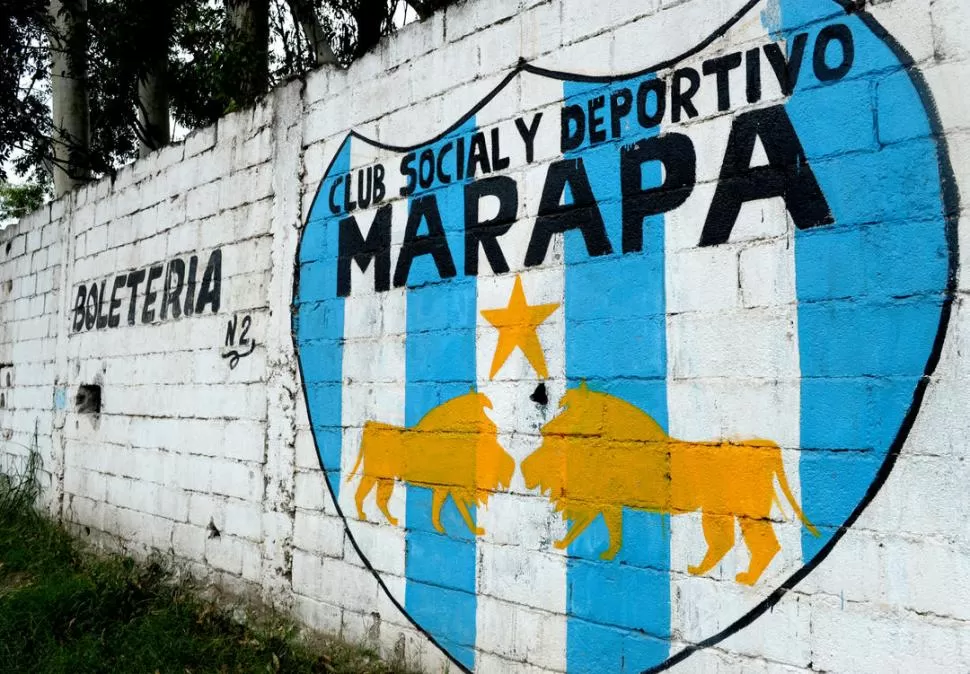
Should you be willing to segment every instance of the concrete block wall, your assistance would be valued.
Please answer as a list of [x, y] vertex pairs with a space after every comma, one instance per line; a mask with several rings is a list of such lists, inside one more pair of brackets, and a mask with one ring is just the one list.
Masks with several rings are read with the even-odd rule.
[[[346, 70], [325, 69], [275, 91], [258, 107], [238, 113], [47, 207], [0, 233], [0, 470], [15, 473], [36, 449], [45, 504], [83, 536], [142, 555], [155, 550], [231, 591], [260, 595], [314, 628], [340, 633], [432, 671], [524, 672], [757, 671], [957, 671], [970, 667], [970, 532], [965, 525], [970, 388], [966, 276], [958, 257], [970, 229], [958, 195], [970, 189], [970, 121], [962, 95], [970, 73], [970, 9], [958, 0], [887, 0], [843, 6], [832, 0], [622, 0], [595, 8], [578, 0], [470, 0], [401, 30]], [[693, 447], [761, 438], [776, 443], [794, 498], [821, 533], [814, 538], [768, 475], [777, 504], [760, 519], [741, 502], [757, 482], [742, 469], [706, 477], [685, 493], [739, 493], [741, 500], [690, 504], [731, 522], [735, 545], [714, 568], [693, 574], [711, 541], [700, 516], [670, 492], [660, 507], [643, 506], [644, 493], [623, 495], [622, 448], [634, 442], [630, 475], [661, 441], [663, 462], [676, 453], [667, 436]], [[798, 209], [806, 184], [742, 204], [726, 242], [698, 245], [719, 186], [739, 118], [783, 108], [833, 221], [809, 226]], [[402, 158], [464, 139], [470, 144], [481, 130], [494, 175], [511, 177], [518, 191], [513, 218], [496, 223], [505, 272], [480, 245], [477, 277], [466, 268], [464, 191], [475, 182], [434, 180], [404, 197]], [[470, 532], [458, 508], [463, 483], [454, 473], [441, 484], [399, 470], [388, 503], [393, 525], [360, 479], [381, 478], [369, 462], [352, 471], [370, 423], [396, 426], [390, 453], [438, 457], [433, 442], [470, 433], [457, 406], [438, 427], [426, 415], [471, 390], [489, 398], [471, 443], [453, 445], [476, 459], [468, 507], [479, 534]], [[643, 219], [643, 250], [622, 254], [621, 151], [686, 137], [697, 160], [679, 203]], [[567, 476], [579, 457], [549, 458], [557, 438], [599, 438], [580, 452], [601, 463], [580, 482], [606, 485], [596, 498], [577, 496], [566, 520], [552, 503], [546, 460]], [[581, 180], [542, 205], [553, 167], [579, 157], [614, 253], [591, 254], [590, 213], [569, 219]], [[408, 234], [405, 224], [419, 197], [435, 196], [455, 277], [414, 244], [435, 225], [427, 218]], [[517, 338], [505, 360], [495, 358], [505, 335], [485, 314], [514, 307], [517, 286], [527, 307], [555, 307]], [[385, 167], [386, 199], [350, 211], [334, 181], [379, 166]], [[758, 520], [781, 547], [750, 587], [736, 579], [752, 562], [744, 523]], [[777, 157], [777, 123], [760, 118], [752, 154], [738, 159], [738, 171], [768, 164], [784, 174], [793, 164]], [[388, 246], [348, 254], [336, 234], [350, 214], [362, 240], [377, 228], [381, 205], [391, 209]], [[633, 191], [656, 187], [682, 167], [684, 146], [638, 165]], [[636, 119], [638, 86], [661, 79], [668, 98], [655, 126]], [[552, 209], [562, 229], [535, 265], [524, 261], [538, 224]], [[585, 117], [585, 141], [567, 149], [560, 122], [571, 104]], [[816, 58], [819, 31], [848, 26], [854, 58], [835, 45]], [[675, 120], [674, 85], [686, 68], [703, 76]], [[791, 70], [801, 33], [808, 33], [795, 91], [782, 91]], [[712, 60], [741, 54], [719, 88]], [[434, 485], [445, 493], [440, 532], [431, 520]], [[555, 546], [589, 511], [594, 521], [567, 546]], [[611, 129], [610, 110], [630, 91], [630, 112]], [[502, 197], [486, 197], [476, 222], [497, 216]], [[600, 94], [605, 142], [589, 140]], [[415, 256], [402, 288], [392, 281], [403, 254]], [[515, 467], [508, 479], [484, 481], [505, 458]], [[693, 479], [665, 463], [668, 488]], [[616, 413], [624, 432], [587, 421]], [[349, 275], [350, 294], [334, 293], [340, 267]], [[612, 407], [576, 418], [591, 399]], [[601, 560], [608, 547], [622, 529], [620, 554]], [[386, 247], [389, 290], [377, 283]], [[96, 385], [101, 393], [97, 413], [84, 402]], [[536, 124], [531, 149], [520, 124]], [[859, 320], [824, 322], [840, 310]], [[620, 526], [603, 526], [612, 507]], [[632, 490], [653, 485], [645, 473]]]

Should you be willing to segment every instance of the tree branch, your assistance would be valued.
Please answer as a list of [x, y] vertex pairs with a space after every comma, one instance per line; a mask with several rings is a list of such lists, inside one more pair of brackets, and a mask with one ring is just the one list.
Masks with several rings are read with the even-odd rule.
[[337, 64], [338, 62], [329, 40], [315, 11], [311, 0], [286, 0], [289, 6], [295, 22], [301, 29], [310, 47], [316, 67], [326, 64]]

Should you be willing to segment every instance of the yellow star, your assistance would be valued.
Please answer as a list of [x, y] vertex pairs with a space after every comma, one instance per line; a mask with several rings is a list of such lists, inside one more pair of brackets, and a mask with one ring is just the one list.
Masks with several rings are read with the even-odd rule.
[[548, 376], [543, 350], [536, 331], [538, 326], [546, 320], [560, 305], [556, 304], [531, 305], [527, 303], [520, 276], [517, 276], [507, 308], [481, 310], [481, 315], [500, 331], [491, 369], [490, 378], [494, 378], [516, 347], [520, 348], [541, 379]]

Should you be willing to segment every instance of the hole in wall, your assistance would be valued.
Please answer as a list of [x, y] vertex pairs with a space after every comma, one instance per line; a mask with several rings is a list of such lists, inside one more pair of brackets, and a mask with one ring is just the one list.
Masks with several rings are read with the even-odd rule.
[[5, 254], [9, 254], [11, 250], [12, 246], [12, 241], [8, 241], [5, 248]]
[[75, 405], [78, 413], [99, 414], [101, 410], [101, 385], [91, 384], [93, 385], [80, 385], [75, 398]]

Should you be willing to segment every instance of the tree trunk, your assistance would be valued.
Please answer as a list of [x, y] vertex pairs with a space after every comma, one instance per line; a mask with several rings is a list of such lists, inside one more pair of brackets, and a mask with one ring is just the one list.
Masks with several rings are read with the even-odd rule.
[[141, 16], [138, 33], [141, 37], [141, 57], [138, 71], [137, 96], [138, 118], [137, 135], [139, 142], [139, 157], [143, 157], [169, 143], [171, 139], [168, 70], [169, 47], [173, 36], [175, 3], [170, 0], [144, 0], [134, 5]]
[[314, 56], [314, 65], [319, 66], [326, 64], [334, 64], [338, 62], [329, 40], [316, 14], [311, 0], [287, 0], [295, 20], [300, 26]]
[[379, 9], [374, 6], [383, 0], [359, 0], [357, 6], [351, 13], [357, 25], [357, 43], [354, 54], [355, 60], [377, 45], [381, 38], [385, 19], [387, 18], [387, 10], [386, 3]]
[[139, 158], [143, 158], [152, 152], [168, 144], [171, 140], [169, 100], [167, 82], [167, 62], [156, 62], [156, 67], [138, 79]]
[[233, 71], [228, 73], [234, 92], [234, 101], [239, 108], [253, 102], [267, 92], [269, 79], [269, 0], [226, 0], [226, 6], [229, 22], [229, 41], [232, 58]]
[[53, 170], [56, 196], [61, 196], [90, 178], [90, 115], [87, 82], [87, 51], [88, 43], [87, 0], [50, 0], [48, 7], [53, 24], [50, 37], [52, 61], [51, 75], [53, 132], [52, 141], [54, 160]]

